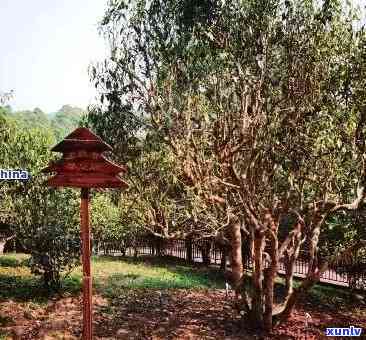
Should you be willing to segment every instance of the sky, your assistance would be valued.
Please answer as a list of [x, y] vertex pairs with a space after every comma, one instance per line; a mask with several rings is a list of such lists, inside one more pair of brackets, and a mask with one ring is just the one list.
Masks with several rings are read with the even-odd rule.
[[62, 105], [68, 104], [84, 108], [93, 101], [96, 93], [89, 79], [88, 70], [90, 63], [103, 59], [107, 52], [107, 48], [103, 39], [98, 34], [97, 25], [103, 14], [108, 0], [0, 0], [0, 92], [14, 91], [14, 98], [8, 103], [17, 110], [40, 108], [45, 112], [54, 112], [60, 109]]
[[[0, 92], [14, 91], [14, 97], [9, 103], [15, 110], [32, 109], [38, 107], [47, 112], [56, 112], [64, 103], [85, 108], [88, 104], [92, 103], [96, 93], [89, 79], [87, 71], [90, 64], [103, 59], [107, 52], [104, 41], [97, 33], [97, 23], [102, 17], [107, 4], [107, 0], [0, 0]], [[359, 3], [362, 7], [366, 4], [366, 0], [353, 0], [354, 5]]]

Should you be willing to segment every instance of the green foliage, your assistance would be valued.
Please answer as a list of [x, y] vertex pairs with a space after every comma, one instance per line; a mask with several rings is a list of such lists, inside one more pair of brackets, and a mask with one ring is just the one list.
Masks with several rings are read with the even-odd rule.
[[[19, 126], [13, 118], [9, 117], [0, 118], [2, 121], [0, 128], [0, 139], [2, 146], [0, 150], [0, 160], [1, 168], [6, 169], [23, 169], [28, 171], [31, 177], [37, 175], [42, 167], [46, 165], [51, 155], [49, 149], [54, 142], [53, 135], [49, 132], [40, 130], [36, 128], [27, 128]], [[17, 181], [1, 181], [0, 191], [2, 196], [0, 214], [0, 222], [12, 225], [14, 221], [14, 212], [12, 212], [13, 206], [21, 195], [27, 183]]]
[[61, 109], [52, 115], [51, 120], [51, 125], [54, 132], [55, 136], [58, 141], [61, 140], [68, 134], [81, 124], [80, 122], [85, 114], [85, 111], [77, 107], [73, 107], [69, 105], [64, 105]]
[[18, 121], [18, 123], [24, 127], [38, 128], [48, 130], [51, 128], [51, 125], [48, 117], [46, 113], [44, 113], [41, 109], [37, 108], [33, 109], [35, 110], [16, 111], [12, 112], [11, 115], [14, 119]]
[[[366, 240], [366, 231], [364, 227], [365, 223], [365, 210], [364, 208], [349, 214], [340, 213], [332, 217], [324, 228], [320, 237], [319, 246], [320, 256], [325, 257], [330, 256], [335, 253], [339, 253], [349, 246], [354, 244], [355, 240]], [[365, 287], [366, 271], [366, 249], [357, 249], [356, 251], [352, 252], [351, 257], [348, 257], [334, 264], [334, 269], [340, 274], [347, 275], [349, 284], [352, 289]]]
[[28, 182], [12, 181], [3, 181], [1, 184], [0, 221], [10, 226], [17, 239], [31, 255], [30, 266], [35, 273], [42, 274], [47, 284], [59, 284], [59, 276], [62, 271], [71, 269], [78, 261], [80, 249], [79, 236], [77, 231], [78, 221], [78, 206], [75, 192], [71, 190], [60, 191], [48, 188], [45, 184], [46, 177], [40, 174], [40, 170], [47, 165], [51, 157], [50, 149], [55, 140], [50, 130], [29, 127], [25, 128], [12, 117], [0, 118], [5, 123], [1, 126], [0, 137], [2, 144], [0, 155], [0, 163], [2, 168], [9, 169], [23, 169], [28, 171], [31, 177]]
[[12, 111], [11, 107], [9, 106], [0, 106], [0, 117], [5, 117], [10, 115]]
[[322, 232], [319, 245], [322, 258], [323, 257], [327, 257], [339, 251], [346, 246], [352, 244], [356, 240], [366, 239], [366, 231], [364, 227], [365, 219], [365, 212], [363, 208], [359, 211], [353, 212], [350, 214], [340, 213], [330, 218], [327, 223]]
[[[184, 206], [193, 201], [195, 210], [205, 215], [204, 228], [196, 228], [202, 238], [209, 229], [213, 235], [218, 228], [206, 228], [210, 224], [223, 225], [223, 218], [229, 210], [245, 225], [249, 241], [264, 246], [252, 247], [256, 263], [266, 256], [271, 258], [272, 275], [267, 275], [264, 266], [256, 266], [252, 281], [253, 289], [252, 303], [245, 306], [254, 313], [259, 327], [272, 328], [273, 281], [277, 273], [276, 258], [280, 257], [277, 231], [279, 215], [301, 227], [289, 235], [286, 229], [289, 250], [296, 258], [300, 244], [306, 244], [312, 258], [308, 278], [316, 278], [317, 250], [320, 230], [337, 210], [353, 210], [363, 205], [366, 194], [365, 141], [366, 115], [364, 73], [365, 31], [357, 26], [357, 17], [351, 6], [335, 1], [241, 1], [237, 0], [225, 1], [126, 1], [111, 1], [100, 27], [112, 46], [110, 58], [92, 70], [92, 77], [100, 93], [102, 105], [109, 108], [99, 120], [112, 123], [118, 108], [128, 108], [128, 116], [143, 119], [146, 136], [152, 135], [158, 142], [161, 159], [171, 159], [171, 170], [180, 182], [183, 194], [191, 193], [195, 200], [188, 200], [186, 195], [169, 196], [167, 189], [160, 197], [161, 185], [168, 189], [172, 182], [166, 172], [154, 178], [153, 184], [141, 185], [139, 195], [147, 198], [146, 211], [150, 213], [153, 234], [159, 226], [166, 236], [174, 214], [173, 200], [184, 197]], [[159, 159], [153, 149], [143, 149], [141, 160], [147, 164], [151, 158]], [[137, 173], [144, 173], [146, 168], [135, 162]], [[168, 152], [163, 146], [164, 142], [170, 147]]]
[[[357, 19], [352, 11], [342, 8], [337, 1], [329, 1], [321, 5], [314, 2], [286, 1], [230, 1], [224, 4], [213, 1], [196, 3], [191, 1], [167, 2], [157, 0], [147, 3], [143, 1], [112, 1], [100, 26], [113, 47], [110, 58], [93, 70], [92, 75], [96, 85], [101, 91], [101, 101], [107, 100], [110, 107], [127, 105], [133, 116], [150, 115], [145, 121], [160, 141], [168, 141], [181, 168], [190, 161], [195, 167], [207, 170], [200, 180], [211, 175], [228, 180], [226, 160], [232, 161], [240, 179], [246, 178], [250, 195], [259, 205], [271, 207], [276, 199], [290, 196], [287, 203], [298, 210], [327, 194], [335, 201], [346, 201], [353, 197], [362, 169], [362, 151], [357, 151], [353, 143], [354, 133], [365, 96], [363, 77], [364, 30], [353, 30], [353, 22]], [[228, 189], [206, 181], [204, 190], [221, 193]], [[114, 122], [114, 111], [106, 112], [99, 121]], [[254, 126], [245, 129], [245, 122]], [[229, 184], [235, 182], [236, 178], [231, 178]], [[257, 132], [251, 135], [250, 128]]]
[[100, 194], [98, 193], [93, 196], [91, 200], [91, 222], [93, 238], [93, 241], [99, 243], [105, 241], [111, 242], [116, 241], [122, 242], [126, 232], [126, 226], [121, 223], [120, 217], [120, 213], [118, 207], [114, 204], [109, 195], [105, 194]]
[[29, 264], [33, 273], [43, 276], [46, 285], [59, 285], [61, 273], [70, 271], [79, 261], [80, 251], [78, 204], [78, 196], [75, 191], [68, 189], [60, 190], [46, 187], [41, 184], [45, 179], [43, 178], [33, 178], [32, 182], [28, 183], [14, 205], [16, 213], [17, 236], [22, 242], [25, 248], [30, 252], [31, 256]]
[[89, 109], [87, 119], [84, 120], [84, 125], [91, 128], [105, 141], [113, 147], [114, 151], [113, 156], [120, 162], [126, 162], [134, 158], [139, 154], [137, 154], [139, 139], [135, 136], [142, 124], [140, 120], [131, 114], [132, 107], [124, 107], [126, 106], [109, 108], [100, 107], [96, 106]]
[[0, 107], [0, 115], [6, 116], [16, 121], [18, 125], [24, 128], [37, 128], [46, 131], [51, 131], [54, 135], [57, 141], [62, 139], [73, 130], [80, 125], [80, 122], [85, 114], [85, 111], [77, 107], [73, 107], [69, 105], [64, 105], [56, 112], [51, 114], [47, 114], [37, 107], [32, 112], [31, 110], [19, 111], [14, 111], [9, 107]]

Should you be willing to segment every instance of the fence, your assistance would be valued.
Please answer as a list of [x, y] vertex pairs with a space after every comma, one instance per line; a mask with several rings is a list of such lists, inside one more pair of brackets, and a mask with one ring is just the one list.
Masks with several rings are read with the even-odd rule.
[[[136, 240], [133, 244], [123, 244], [119, 242], [111, 242], [105, 243], [98, 249], [97, 253], [100, 253], [100, 249], [104, 254], [133, 256], [144, 255], [161, 255], [170, 256], [183, 259], [195, 263], [201, 263], [207, 261], [211, 264], [221, 265], [222, 257], [222, 249], [217, 247], [209, 241], [199, 240], [201, 241], [193, 241], [191, 245], [191, 251], [192, 257], [190, 260], [187, 251], [187, 243], [183, 240], [171, 240], [167, 242], [159, 248], [154, 242], [148, 239]], [[345, 274], [339, 274], [337, 268], [333, 268], [324, 272], [319, 281], [349, 287], [351, 281], [353, 286], [364, 288], [366, 287], [366, 272], [356, 279]], [[294, 276], [300, 278], [305, 278], [308, 270], [308, 262], [304, 259], [298, 258], [295, 264]], [[280, 261], [278, 274], [285, 274], [285, 267], [284, 263]], [[246, 270], [250, 271], [253, 265], [249, 259], [245, 264]], [[205, 255], [205, 250], [210, 253]]]

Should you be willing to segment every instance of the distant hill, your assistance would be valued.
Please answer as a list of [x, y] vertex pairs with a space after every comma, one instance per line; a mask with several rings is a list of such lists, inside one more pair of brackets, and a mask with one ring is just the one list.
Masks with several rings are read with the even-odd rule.
[[46, 113], [44, 113], [41, 109], [37, 108], [33, 110], [15, 111], [11, 111], [10, 110], [9, 115], [16, 120], [19, 124], [29, 128], [35, 127], [44, 128], [51, 128], [51, 123]]
[[57, 140], [64, 138], [65, 136], [78, 126], [81, 119], [86, 112], [82, 109], [77, 107], [73, 107], [69, 105], [65, 105], [51, 117], [50, 116], [52, 129], [53, 129]]
[[14, 118], [20, 125], [29, 128], [35, 127], [43, 129], [48, 129], [52, 130], [57, 140], [60, 140], [78, 126], [81, 119], [86, 113], [86, 111], [80, 108], [69, 105], [63, 105], [58, 111], [50, 114], [44, 113], [41, 109], [37, 108], [33, 110], [13, 111], [8, 105], [6, 108], [2, 108], [2, 113]]

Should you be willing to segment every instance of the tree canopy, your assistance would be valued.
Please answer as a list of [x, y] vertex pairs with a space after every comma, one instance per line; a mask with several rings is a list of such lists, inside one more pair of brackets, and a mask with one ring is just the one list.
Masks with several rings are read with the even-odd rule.
[[[201, 211], [211, 228], [195, 226], [201, 235], [209, 231], [216, 237], [223, 232], [231, 244], [232, 266], [236, 271], [236, 286], [243, 294], [242, 309], [261, 327], [271, 329], [273, 323], [288, 316], [299, 296], [318, 280], [322, 272], [339, 257], [323, 258], [319, 252], [319, 235], [333, 216], [339, 212], [357, 211], [364, 206], [366, 180], [365, 155], [365, 29], [358, 23], [357, 11], [342, 1], [284, 1], [274, 0], [252, 1], [139, 1], [111, 1], [100, 28], [110, 44], [111, 57], [92, 68], [91, 75], [100, 93], [101, 106], [90, 117], [90, 122], [108, 134], [110, 124], [117, 123], [115, 129], [126, 130], [143, 140], [147, 134], [168, 147], [173, 159], [175, 177], [180, 181], [184, 193], [194, 195], [195, 209]], [[293, 266], [302, 248], [310, 255], [308, 277], [298, 289], [292, 289]], [[274, 281], [277, 275], [279, 261], [286, 261], [287, 296], [283, 304], [274, 308]], [[252, 278], [246, 279], [242, 269], [241, 242], [249, 243], [254, 265]], [[143, 195], [159, 190], [159, 180], [145, 184]], [[167, 211], [169, 204], [155, 197], [156, 210]], [[140, 123], [143, 133], [139, 136], [131, 124]], [[362, 244], [353, 244], [350, 248], [356, 251]], [[338, 256], [343, 257], [350, 252], [341, 252]], [[251, 289], [244, 287], [250, 281]], [[118, 145], [119, 139], [111, 142]]]

